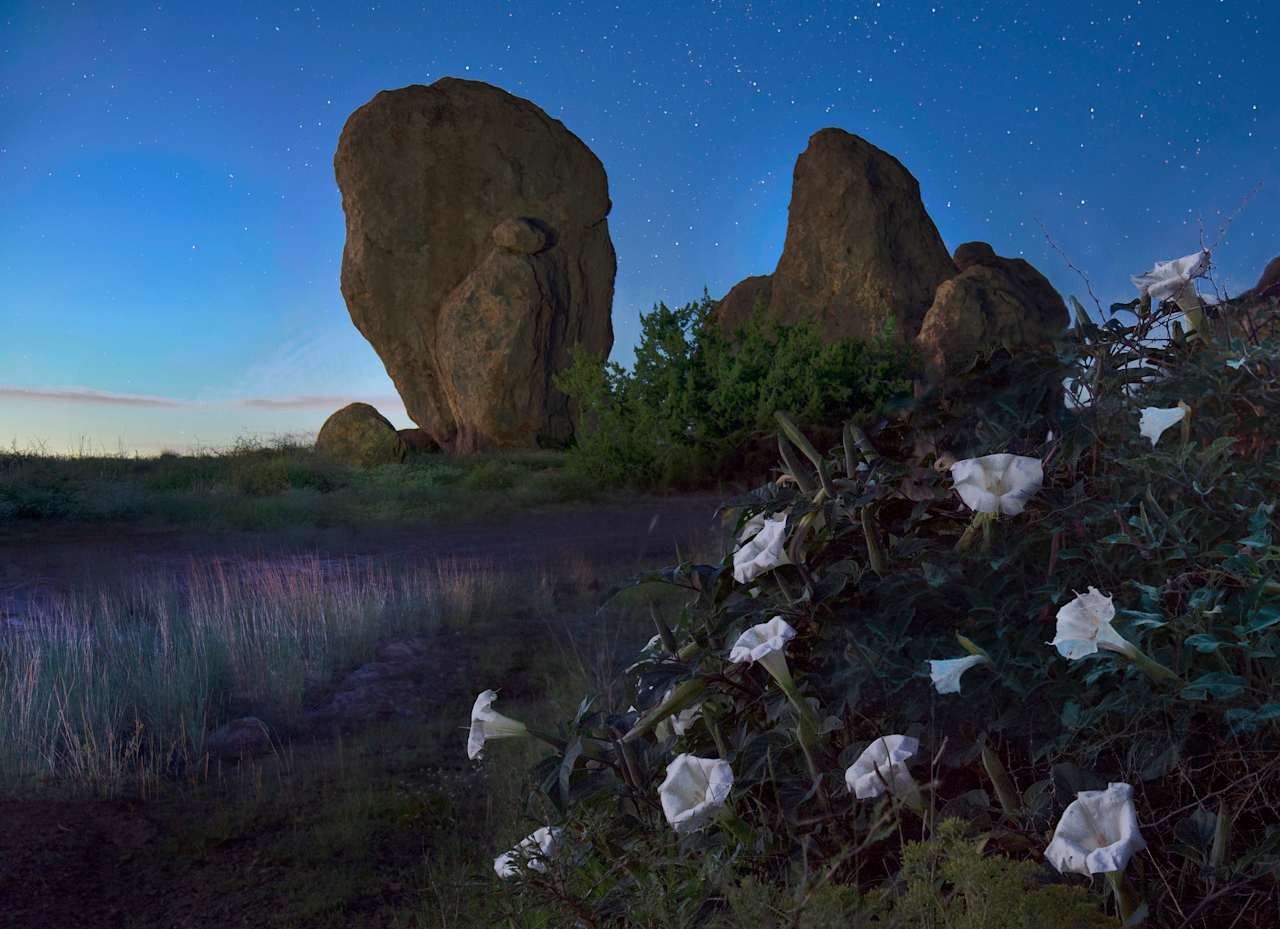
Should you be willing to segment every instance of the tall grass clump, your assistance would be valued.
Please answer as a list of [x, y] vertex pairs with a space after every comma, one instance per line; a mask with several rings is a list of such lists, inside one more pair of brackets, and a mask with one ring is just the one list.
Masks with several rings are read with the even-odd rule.
[[[560, 830], [548, 847], [524, 844], [507, 874], [505, 914], [511, 926], [1096, 926], [1273, 927], [1280, 912], [1280, 595], [1277, 499], [1280, 495], [1280, 344], [1274, 300], [1257, 325], [1216, 332], [1213, 320], [1187, 336], [1164, 307], [1095, 325], [1082, 313], [1055, 353], [995, 357], [967, 381], [946, 384], [889, 416], [852, 415], [838, 444], [818, 449], [789, 416], [777, 418], [788, 463], [784, 478], [724, 504], [737, 518], [737, 542], [718, 563], [685, 563], [636, 579], [683, 589], [684, 605], [654, 614], [656, 635], [604, 695], [588, 694], [557, 730], [530, 731], [553, 751], [533, 769], [524, 835], [539, 827]], [[1078, 399], [1064, 404], [1064, 381]]]
[[611, 486], [693, 486], [740, 467], [743, 448], [771, 432], [773, 410], [788, 409], [805, 425], [838, 425], [849, 408], [867, 408], [910, 392], [908, 355], [888, 330], [870, 343], [848, 340], [826, 344], [815, 325], [785, 325], [766, 320], [759, 305], [746, 325], [727, 337], [714, 318], [715, 303], [704, 293], [702, 301], [671, 310], [661, 302], [641, 318], [641, 333], [631, 371], [580, 351], [556, 383], [581, 409], [581, 419], [570, 455], [570, 466]]
[[398, 573], [310, 556], [281, 561], [263, 561], [229, 570], [218, 563], [194, 565], [184, 580], [142, 579], [126, 594], [56, 599], [34, 607], [21, 628], [0, 632], [0, 784], [17, 790], [38, 783], [112, 795], [147, 787], [176, 769], [194, 770], [202, 757], [204, 735], [231, 716], [232, 707], [252, 707], [281, 733], [297, 729], [308, 689], [370, 654], [380, 637], [434, 632], [444, 618], [462, 622], [489, 613], [504, 592], [496, 574], [443, 561], [433, 568]]

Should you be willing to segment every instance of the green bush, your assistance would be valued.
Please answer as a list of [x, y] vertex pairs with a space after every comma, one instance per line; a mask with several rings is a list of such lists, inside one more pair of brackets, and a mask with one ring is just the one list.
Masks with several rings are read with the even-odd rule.
[[[1042, 862], [1055, 826], [1078, 792], [1127, 783], [1146, 846], [1114, 883], [1092, 882], [1094, 904], [1156, 926], [1270, 926], [1280, 900], [1280, 549], [1278, 542], [1280, 338], [1241, 342], [1160, 334], [1169, 317], [1158, 311], [1128, 325], [1080, 323], [1053, 355], [998, 356], [968, 384], [929, 394], [819, 452], [787, 422], [800, 485], [770, 484], [728, 502], [742, 536], [764, 518], [782, 520], [779, 550], [757, 575], [735, 574], [734, 551], [717, 564], [684, 563], [635, 580], [686, 590], [683, 608], [654, 617], [659, 635], [611, 685], [612, 704], [591, 695], [548, 741], [555, 749], [531, 773], [533, 819], [564, 828], [562, 847], [543, 873], [528, 871], [515, 882], [514, 909], [596, 926], [677, 926], [731, 919], [757, 885], [768, 902], [791, 898], [789, 925], [802, 925], [799, 902], [822, 899], [845, 925], [980, 926], [1098, 926], [1078, 875], [1060, 876]], [[660, 804], [658, 787], [677, 756], [725, 761], [733, 774], [727, 802], [696, 831], [675, 834]], [[1043, 483], [1004, 515], [976, 513], [958, 496], [950, 465], [999, 452], [1035, 460]], [[917, 739], [907, 781], [871, 800], [851, 797], [845, 772], [866, 749], [890, 734]], [[1091, 587], [1113, 598], [1114, 615], [1089, 647], [1047, 644], [1064, 632], [1063, 609]], [[792, 627], [783, 669], [729, 659], [743, 632], [776, 618]], [[973, 657], [958, 695], [934, 688], [930, 661]], [[1154, 440], [1139, 433], [1144, 409], [1175, 410], [1181, 401], [1191, 412]], [[1090, 386], [1089, 405], [1064, 406], [1063, 383], [1072, 379]], [[969, 847], [944, 822], [953, 816], [968, 820], [979, 844]], [[671, 718], [694, 706], [698, 719]]]
[[570, 465], [611, 486], [693, 485], [715, 477], [738, 447], [771, 431], [774, 410], [789, 409], [803, 424], [824, 425], [843, 422], [854, 410], [866, 410], [909, 393], [909, 355], [894, 343], [894, 332], [886, 331], [870, 345], [850, 340], [827, 345], [813, 325], [789, 326], [766, 321], [760, 304], [746, 325], [727, 339], [712, 316], [716, 305], [704, 292], [703, 301], [672, 310], [661, 302], [641, 318], [641, 334], [631, 372], [578, 350], [570, 367], [557, 378], [557, 384], [582, 410]]

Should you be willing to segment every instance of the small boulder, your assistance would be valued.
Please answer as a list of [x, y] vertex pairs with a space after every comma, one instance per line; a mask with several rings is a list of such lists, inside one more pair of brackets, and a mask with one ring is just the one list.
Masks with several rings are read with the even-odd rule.
[[504, 249], [520, 254], [534, 254], [541, 251], [546, 247], [548, 239], [546, 232], [533, 223], [525, 219], [511, 218], [502, 221], [495, 226], [492, 235], [495, 244]]
[[426, 640], [418, 638], [383, 641], [376, 647], [375, 660], [367, 662], [344, 676], [318, 705], [306, 711], [305, 718], [314, 725], [327, 726], [333, 724], [346, 725], [358, 722], [397, 717], [411, 717], [421, 713], [429, 700], [429, 689], [423, 686], [431, 650]]
[[264, 754], [271, 750], [272, 744], [270, 733], [265, 723], [256, 717], [248, 716], [230, 721], [205, 736], [204, 748], [207, 753], [216, 758], [236, 759], [252, 757]]
[[371, 405], [357, 402], [336, 411], [324, 423], [317, 437], [316, 448], [318, 453], [352, 467], [367, 468], [404, 461], [407, 451], [406, 445], [394, 426]]
[[965, 243], [955, 250], [955, 263], [962, 273], [939, 285], [916, 340], [931, 381], [968, 371], [981, 358], [1002, 347], [1012, 351], [1048, 343], [1068, 326], [1069, 318], [1065, 303], [1046, 278], [1026, 261], [998, 256], [986, 242]]

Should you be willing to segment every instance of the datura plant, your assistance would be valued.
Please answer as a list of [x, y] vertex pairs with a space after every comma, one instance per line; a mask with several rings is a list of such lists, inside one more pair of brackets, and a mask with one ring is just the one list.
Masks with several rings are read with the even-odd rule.
[[[1280, 562], [1275, 509], [1280, 490], [1280, 344], [1240, 332], [1275, 332], [1276, 306], [1247, 321], [1206, 314], [1204, 339], [1181, 335], [1173, 301], [1202, 271], [1200, 258], [1155, 267], [1141, 284], [1149, 304], [1116, 304], [1105, 323], [1076, 303], [1076, 324], [1049, 353], [994, 351], [959, 380], [919, 388], [913, 401], [854, 411], [832, 447], [821, 448], [792, 416], [780, 415], [777, 478], [723, 503], [729, 541], [717, 563], [684, 562], [631, 580], [677, 588], [680, 602], [661, 611], [604, 695], [585, 695], [574, 717], [541, 740], [551, 747], [531, 772], [530, 822], [562, 829], [554, 877], [529, 866], [509, 878], [520, 894], [512, 925], [725, 925], [742, 887], [768, 888], [771, 911], [800, 926], [814, 901], [841, 894], [843, 923], [872, 925], [914, 905], [895, 882], [944, 820], [963, 818], [991, 867], [1017, 867], [1052, 899], [1079, 894], [1130, 924], [1267, 926], [1280, 898]], [[491, 739], [526, 733], [524, 725], [495, 713], [487, 691], [473, 712], [470, 755]], [[1089, 404], [1065, 406], [1062, 384], [1087, 384]], [[948, 905], [947, 878], [939, 877], [937, 907]], [[1176, 421], [1178, 441], [1159, 438]]]

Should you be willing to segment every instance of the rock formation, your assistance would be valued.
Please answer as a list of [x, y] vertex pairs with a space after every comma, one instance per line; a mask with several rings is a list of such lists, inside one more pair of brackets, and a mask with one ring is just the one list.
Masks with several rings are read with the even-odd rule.
[[1065, 303], [1047, 279], [1025, 260], [998, 256], [986, 242], [969, 242], [958, 247], [953, 258], [960, 274], [940, 284], [915, 340], [931, 380], [968, 371], [978, 359], [995, 348], [1004, 347], [1012, 351], [1023, 347], [1045, 345], [1067, 326], [1069, 318]]
[[1256, 286], [1233, 300], [1234, 303], [1244, 304], [1260, 302], [1274, 296], [1280, 299], [1280, 255], [1268, 262]]
[[731, 331], [746, 321], [757, 295], [765, 298], [768, 317], [787, 323], [814, 321], [830, 341], [850, 337], [870, 340], [892, 318], [900, 340], [916, 334], [939, 284], [957, 273], [941, 237], [922, 204], [918, 182], [897, 159], [855, 135], [833, 127], [815, 132], [795, 164], [786, 238], [781, 259], [772, 275], [748, 278], [731, 289], [716, 310], [722, 326]]
[[611, 207], [603, 165], [580, 139], [534, 104], [483, 82], [444, 78], [434, 83], [381, 92], [351, 115], [342, 132], [334, 162], [348, 228], [341, 273], [342, 291], [353, 321], [379, 354], [412, 419], [443, 448], [462, 451], [563, 443], [572, 434], [573, 416], [568, 400], [552, 386], [552, 374], [567, 366], [575, 343], [602, 357], [612, 346], [611, 308], [616, 261], [606, 222]]
[[441, 449], [430, 435], [420, 428], [398, 429], [398, 434], [408, 450], [424, 452], [437, 452]]
[[967, 370], [979, 356], [1000, 345], [1013, 349], [1043, 342], [1066, 327], [1069, 320], [1064, 302], [1044, 277], [1024, 260], [1001, 258], [984, 242], [965, 243], [950, 257], [922, 202], [918, 182], [899, 161], [861, 138], [830, 127], [814, 134], [795, 166], [785, 245], [774, 274], [749, 277], [735, 285], [717, 305], [717, 320], [730, 333], [747, 320], [757, 299], [764, 304], [766, 317], [783, 323], [814, 322], [828, 341], [852, 337], [867, 341], [892, 323], [900, 342], [914, 342], [921, 349], [931, 379]]
[[317, 435], [316, 451], [324, 456], [352, 467], [367, 468], [385, 464], [402, 462], [406, 458], [407, 448], [394, 426], [371, 405], [357, 402], [342, 408], [331, 415], [325, 422]]

